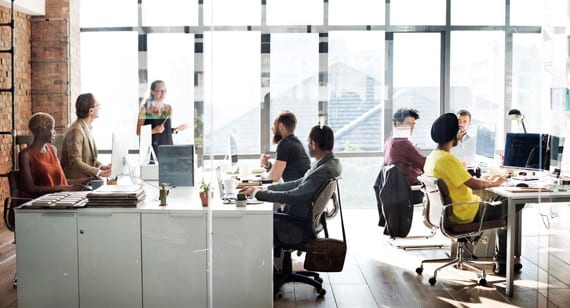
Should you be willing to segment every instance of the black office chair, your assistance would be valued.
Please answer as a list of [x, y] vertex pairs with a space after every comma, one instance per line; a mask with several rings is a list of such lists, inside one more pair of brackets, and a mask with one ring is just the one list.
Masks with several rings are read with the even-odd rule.
[[[486, 285], [486, 272], [471, 261], [465, 260], [463, 252], [466, 250], [473, 254], [469, 249], [468, 243], [474, 245], [478, 240], [482, 231], [506, 226], [506, 219], [488, 220], [483, 219], [479, 222], [475, 222], [463, 224], [456, 224], [449, 221], [453, 207], [476, 203], [484, 205], [483, 211], [486, 211], [488, 206], [501, 206], [501, 201], [488, 202], [484, 201], [478, 201], [459, 203], [453, 203], [449, 195], [449, 191], [444, 181], [437, 178], [423, 175], [418, 178], [422, 184], [422, 189], [425, 195], [424, 201], [425, 205], [424, 218], [427, 223], [434, 227], [439, 228], [446, 237], [457, 240], [456, 256], [453, 258], [422, 260], [420, 267], [415, 270], [420, 276], [423, 272], [423, 267], [424, 263], [434, 263], [447, 262], [434, 271], [434, 275], [429, 280], [430, 285], [435, 285], [438, 271], [449, 266], [455, 266], [459, 269], [467, 268], [479, 273], [478, 278], [478, 285]], [[484, 212], [480, 217], [485, 217]]]
[[[10, 190], [10, 196], [4, 200], [4, 207], [3, 218], [6, 228], [11, 231], [15, 233], [15, 220], [14, 209], [20, 205], [32, 199], [24, 197], [23, 191], [21, 185], [20, 172], [19, 170], [15, 170], [8, 173], [9, 188]], [[17, 277], [15, 272], [13, 280], [13, 286], [16, 287], [17, 285]]]
[[324, 230], [327, 235], [326, 225], [323, 225], [322, 218], [337, 186], [337, 179], [329, 179], [314, 196], [309, 210], [306, 219], [300, 219], [289, 215], [285, 213], [274, 213], [274, 243], [276, 255], [280, 255], [283, 250], [283, 268], [279, 271], [274, 271], [274, 297], [278, 299], [281, 295], [279, 291], [284, 283], [291, 282], [299, 282], [308, 284], [314, 286], [319, 296], [324, 296], [326, 291], [322, 286], [323, 280], [317, 272], [307, 271], [293, 271], [292, 267], [291, 252], [296, 250], [299, 251], [307, 251], [311, 240], [317, 238], [318, 234]]

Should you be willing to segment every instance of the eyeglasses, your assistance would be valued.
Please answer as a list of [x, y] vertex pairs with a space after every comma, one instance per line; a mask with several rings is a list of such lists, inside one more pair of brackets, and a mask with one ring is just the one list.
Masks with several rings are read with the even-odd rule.
[[97, 103], [93, 106], [93, 108], [97, 108], [101, 106], [101, 104]]

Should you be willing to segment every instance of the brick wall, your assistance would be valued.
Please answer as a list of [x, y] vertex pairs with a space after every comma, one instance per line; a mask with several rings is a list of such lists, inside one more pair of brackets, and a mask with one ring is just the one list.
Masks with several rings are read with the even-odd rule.
[[[27, 123], [31, 114], [41, 111], [50, 113], [56, 120], [56, 133], [63, 133], [74, 117], [74, 112], [71, 106], [71, 95], [76, 96], [80, 88], [79, 71], [79, 0], [45, 0], [46, 16], [31, 16], [16, 12], [16, 44], [15, 48], [16, 58], [16, 126], [17, 134], [29, 134]], [[0, 134], [0, 174], [5, 174], [12, 170], [12, 135]], [[12, 132], [12, 127], [11, 115], [12, 111], [10, 94], [0, 94], [0, 132]], [[11, 80], [10, 58], [0, 54], [0, 87], [9, 87]], [[4, 49], [10, 46], [10, 30], [7, 26], [0, 29], [0, 48]], [[3, 201], [9, 194], [8, 185], [6, 177], [0, 177], [0, 200]], [[10, 21], [10, 8], [0, 7], [0, 23]]]
[[[15, 15], [15, 35], [16, 39], [15, 46], [15, 84], [16, 116], [15, 127], [18, 133], [27, 133], [27, 120], [31, 114], [32, 107], [31, 98], [31, 52], [30, 43], [31, 31], [30, 16], [17, 12]], [[0, 132], [3, 132], [0, 136], [0, 174], [7, 174], [12, 168], [12, 138], [11, 133], [13, 128], [12, 123], [12, 101], [10, 93], [0, 93]], [[11, 85], [11, 57], [7, 54], [0, 54], [0, 88], [9, 88]], [[9, 27], [0, 27], [0, 49], [8, 49], [11, 45], [11, 35]], [[0, 177], [0, 200], [3, 201], [9, 194], [7, 179], [4, 177]], [[4, 7], [0, 7], [0, 23], [5, 23], [10, 21], [10, 10]]]

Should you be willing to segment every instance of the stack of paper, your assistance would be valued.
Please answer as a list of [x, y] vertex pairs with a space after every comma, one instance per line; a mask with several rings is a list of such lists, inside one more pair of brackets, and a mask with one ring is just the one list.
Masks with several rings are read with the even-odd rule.
[[141, 185], [105, 185], [94, 191], [87, 194], [87, 200], [88, 198], [87, 206], [122, 207], [135, 206], [144, 200], [146, 195]]

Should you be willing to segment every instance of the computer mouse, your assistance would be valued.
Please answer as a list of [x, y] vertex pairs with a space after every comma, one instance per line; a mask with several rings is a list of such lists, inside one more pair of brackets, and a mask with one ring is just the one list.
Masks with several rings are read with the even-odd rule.
[[525, 183], [520, 183], [516, 184], [516, 187], [529, 187], [529, 185]]

